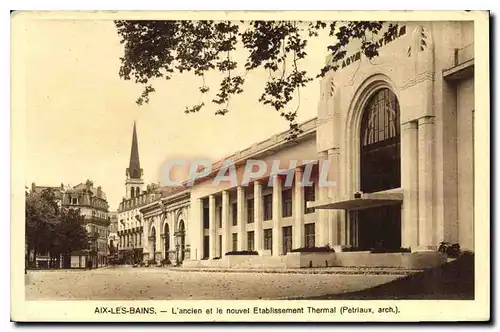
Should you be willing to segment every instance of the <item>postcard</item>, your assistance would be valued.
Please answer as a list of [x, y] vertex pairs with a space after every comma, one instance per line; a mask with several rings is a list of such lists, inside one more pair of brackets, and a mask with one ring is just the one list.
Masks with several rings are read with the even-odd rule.
[[490, 317], [490, 160], [489, 13], [477, 11], [379, 12], [294, 11], [286, 12], [92, 12], [12, 12], [12, 83], [11, 320], [18, 322], [352, 322], [488, 321]]

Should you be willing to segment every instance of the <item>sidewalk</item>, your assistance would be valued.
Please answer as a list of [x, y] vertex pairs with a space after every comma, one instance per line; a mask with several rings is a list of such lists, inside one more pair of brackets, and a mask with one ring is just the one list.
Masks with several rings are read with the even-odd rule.
[[[34, 272], [72, 272], [85, 271], [85, 270], [89, 271], [89, 269], [83, 268], [51, 268], [49, 269], [27, 269], [28, 274], [29, 273]], [[109, 266], [102, 266], [100, 267], [90, 269], [93, 270], [91, 271], [96, 270], [107, 268], [109, 268]]]
[[331, 267], [319, 268], [283, 269], [279, 268], [273, 269], [238, 269], [216, 268], [193, 268], [173, 267], [165, 268], [171, 271], [190, 272], [205, 272], [228, 273], [265, 273], [288, 274], [320, 274], [343, 275], [394, 275], [405, 276], [415, 274], [424, 270], [412, 269], [389, 268], [384, 267], [376, 268], [352, 267]]

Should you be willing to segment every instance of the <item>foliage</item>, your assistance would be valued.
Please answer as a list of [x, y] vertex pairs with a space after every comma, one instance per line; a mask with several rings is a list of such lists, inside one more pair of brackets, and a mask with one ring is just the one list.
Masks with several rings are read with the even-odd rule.
[[258, 255], [258, 253], [257, 251], [253, 251], [244, 250], [240, 251], [235, 251], [227, 252], [226, 255]]
[[26, 241], [28, 252], [33, 252], [35, 261], [38, 253], [47, 253], [54, 257], [59, 257], [62, 253], [68, 260], [71, 252], [88, 248], [88, 236], [84, 226], [84, 217], [80, 215], [80, 211], [59, 207], [57, 201], [55, 194], [51, 189], [46, 189], [40, 193], [34, 192], [26, 193], [25, 210]]
[[60, 221], [56, 229], [58, 232], [57, 236], [60, 240], [61, 252], [70, 255], [74, 251], [86, 249], [88, 248], [88, 241], [89, 237], [84, 226], [84, 216], [80, 214], [80, 210], [62, 208], [60, 212], [59, 219]]
[[371, 251], [371, 253], [411, 253], [411, 249], [409, 248], [403, 248], [405, 247], [390, 249], [384, 248], [380, 248], [373, 248]]
[[54, 192], [48, 188], [41, 193], [32, 192], [26, 194], [25, 207], [25, 212], [26, 242], [29, 250], [34, 249], [34, 256], [38, 253], [44, 253], [48, 252], [55, 241], [55, 228], [58, 221], [58, 217], [59, 209], [56, 202]]
[[354, 252], [367, 251], [371, 253], [411, 253], [411, 249], [403, 247], [399, 248], [385, 248], [381, 246], [377, 246], [373, 248], [359, 247], [348, 247], [342, 248], [342, 252]]
[[[381, 45], [374, 37], [382, 33], [382, 38], [391, 39], [397, 34], [398, 24], [366, 21], [332, 22], [271, 21], [128, 21], [114, 21], [124, 49], [119, 75], [126, 80], [132, 80], [144, 86], [143, 92], [137, 100], [137, 104], [148, 103], [150, 94], [155, 91], [152, 84], [155, 79], [171, 79], [174, 73], [191, 72], [200, 77], [199, 91], [202, 97], [211, 90], [205, 83], [205, 74], [212, 71], [219, 71], [225, 75], [212, 102], [217, 105], [216, 115], [225, 115], [229, 110], [229, 105], [232, 96], [242, 93], [246, 74], [252, 70], [263, 69], [270, 73], [259, 101], [274, 108], [284, 118], [289, 122], [293, 138], [300, 132], [296, 122], [298, 107], [291, 109], [288, 105], [296, 94], [300, 102], [300, 88], [304, 87], [315, 78], [323, 77], [331, 70], [336, 71], [347, 53], [346, 48], [354, 41], [358, 41], [360, 53], [369, 59], [378, 55], [378, 50]], [[312, 76], [299, 66], [300, 61], [308, 56], [306, 51], [308, 40], [319, 36], [323, 32], [327, 33], [332, 40], [331, 45], [325, 45], [325, 50], [331, 57], [331, 61]], [[248, 54], [242, 68], [233, 53], [242, 47]], [[185, 113], [194, 113], [200, 111], [205, 104], [200, 97], [199, 104], [186, 108]]]
[[303, 247], [291, 250], [290, 252], [335, 252], [335, 250], [329, 246], [327, 244], [326, 246], [318, 247]]

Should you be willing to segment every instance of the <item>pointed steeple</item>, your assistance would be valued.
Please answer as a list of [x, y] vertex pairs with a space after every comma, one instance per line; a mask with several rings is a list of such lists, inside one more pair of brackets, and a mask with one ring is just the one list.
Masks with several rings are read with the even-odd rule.
[[141, 179], [143, 170], [140, 167], [139, 155], [138, 148], [138, 143], [136, 129], [136, 124], [134, 120], [134, 123], [132, 141], [129, 167], [126, 171], [126, 174], [128, 178], [137, 179]]

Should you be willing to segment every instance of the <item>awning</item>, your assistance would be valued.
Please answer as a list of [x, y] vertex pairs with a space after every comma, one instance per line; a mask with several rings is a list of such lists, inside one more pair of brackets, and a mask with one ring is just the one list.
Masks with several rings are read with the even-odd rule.
[[323, 209], [331, 209], [354, 210], [358, 210], [389, 205], [394, 205], [401, 204], [403, 200], [403, 193], [373, 193], [371, 194], [362, 194], [360, 198], [354, 198], [345, 200], [341, 200], [333, 201], [334, 200], [319, 202], [321, 201], [309, 202], [307, 203], [308, 208]]

